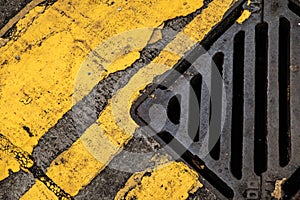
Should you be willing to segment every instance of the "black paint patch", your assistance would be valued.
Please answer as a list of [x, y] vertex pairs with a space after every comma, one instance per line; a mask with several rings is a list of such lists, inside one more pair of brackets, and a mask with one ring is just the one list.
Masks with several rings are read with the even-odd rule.
[[34, 136], [29, 127], [25, 126], [21, 127], [27, 132], [30, 137], [33, 137]]

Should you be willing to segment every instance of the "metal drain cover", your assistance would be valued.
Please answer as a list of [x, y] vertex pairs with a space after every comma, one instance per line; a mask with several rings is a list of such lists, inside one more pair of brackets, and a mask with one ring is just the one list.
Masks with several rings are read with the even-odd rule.
[[[168, 143], [174, 151], [180, 150], [181, 159], [197, 170], [205, 180], [204, 184], [221, 199], [274, 199], [272, 194], [278, 181], [282, 180], [282, 199], [300, 199], [300, 84], [300, 0], [278, 0], [265, 2], [256, 0], [249, 5], [257, 9], [244, 24], [238, 26], [235, 22], [247, 4], [242, 2], [235, 6], [218, 26], [202, 41], [174, 66], [175, 73], [164, 74], [157, 80], [164, 80], [158, 84], [153, 83], [134, 104], [131, 110], [132, 117], [142, 126], [149, 125], [158, 134], [154, 137], [164, 144]], [[201, 47], [205, 48], [212, 57], [212, 67], [210, 73], [211, 79], [219, 73], [224, 81], [207, 83], [204, 79], [204, 75], [195, 70], [195, 65], [190, 64], [205, 53]], [[168, 119], [163, 127], [157, 127], [150, 122], [149, 113], [150, 107], [158, 103], [163, 106], [167, 112]], [[192, 142], [188, 142], [179, 134], [184, 128], [189, 134], [193, 128], [195, 134], [190, 135]], [[210, 151], [206, 156], [200, 155], [199, 149], [204, 147]], [[197, 99], [198, 107], [191, 100], [192, 90]]]

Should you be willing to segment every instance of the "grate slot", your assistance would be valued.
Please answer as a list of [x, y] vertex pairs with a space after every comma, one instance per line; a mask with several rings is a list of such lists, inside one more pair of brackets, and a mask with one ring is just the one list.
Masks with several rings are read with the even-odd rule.
[[[179, 160], [183, 160], [196, 170], [203, 179], [204, 185], [221, 199], [271, 199], [275, 181], [287, 177], [291, 177], [282, 184], [283, 199], [299, 199], [300, 191], [300, 176], [299, 159], [297, 155], [299, 144], [299, 110], [297, 106], [299, 98], [299, 60], [297, 56], [299, 49], [298, 27], [300, 12], [300, 0], [276, 0], [274, 1], [261, 1], [236, 7], [234, 12], [228, 12], [220, 24], [192, 49], [174, 66], [176, 73], [162, 75], [163, 82], [167, 89], [181, 92], [181, 119], [178, 123], [196, 141], [189, 146], [185, 146], [187, 138], [180, 136], [177, 126], [169, 121], [163, 128], [156, 130], [163, 133], [156, 139], [163, 144], [167, 141], [172, 141], [166, 147], [170, 146], [170, 150], [174, 150], [182, 155]], [[166, 95], [157, 87], [147, 88], [147, 93], [141, 95], [147, 100], [138, 101], [136, 105], [140, 106], [145, 113], [139, 113], [141, 118], [147, 118], [147, 109], [154, 103], [160, 102], [164, 106], [174, 107], [176, 103], [168, 100], [176, 94]], [[207, 50], [209, 55], [214, 55], [212, 59], [218, 68], [211, 71], [210, 94], [202, 76], [192, 66], [193, 61], [206, 53], [200, 46], [201, 44]], [[233, 19], [240, 14], [244, 7], [252, 11], [251, 17], [243, 24], [234, 23]], [[219, 105], [221, 110], [223, 105], [227, 106], [223, 130], [216, 121], [223, 115], [213, 113]], [[218, 97], [216, 101], [214, 91], [226, 88], [227, 103], [222, 104], [220, 100], [222, 96]], [[215, 75], [220, 72], [223, 77], [223, 69], [225, 82], [224, 88], [213, 80]], [[204, 147], [211, 149], [208, 155], [204, 155], [198, 150]], [[194, 90], [197, 98], [193, 95], [195, 102], [191, 102], [192, 95], [187, 93]], [[222, 136], [213, 140], [215, 134], [222, 132]], [[157, 97], [161, 97], [153, 100], [149, 97], [152, 93]], [[206, 134], [209, 129], [208, 141]], [[189, 83], [184, 82], [188, 77]], [[202, 144], [202, 138], [206, 139]]]
[[[200, 117], [200, 112], [201, 102], [202, 82], [202, 77], [199, 73], [192, 78], [190, 82], [191, 88], [189, 102], [189, 107], [188, 126], [188, 131], [190, 138], [191, 138], [195, 141], [193, 142], [199, 142], [199, 131], [200, 125], [199, 127]], [[195, 108], [195, 105], [199, 106], [197, 107], [199, 108]], [[193, 95], [196, 95], [196, 99], [194, 98], [195, 96]], [[197, 128], [197, 130], [194, 129]], [[197, 103], [196, 101], [197, 99]], [[195, 125], [196, 123], [196, 127]]]
[[295, 196], [300, 189], [300, 168], [298, 168], [287, 181], [286, 180], [282, 186], [282, 190], [284, 191], [284, 195], [283, 198], [284, 200], [288, 200]]
[[279, 31], [279, 154], [280, 166], [283, 167], [289, 163], [291, 154], [291, 133], [290, 110], [290, 23], [285, 17], [280, 18]]
[[288, 7], [290, 10], [300, 17], [300, 6], [295, 3], [294, 1], [290, 0], [289, 0]]
[[241, 31], [237, 33], [234, 39], [233, 63], [233, 88], [232, 111], [231, 135], [231, 160], [230, 164], [232, 173], [237, 179], [241, 179], [242, 175], [242, 162], [243, 154], [242, 156], [243, 148], [243, 128], [244, 106], [244, 69], [245, 47], [245, 31]]
[[[211, 149], [210, 154], [211, 157], [215, 160], [219, 160], [220, 156], [220, 138], [221, 128], [222, 106], [222, 97], [223, 83], [219, 81], [213, 81], [218, 79], [219, 74], [223, 79], [223, 73], [224, 55], [222, 52], [218, 52], [213, 56], [212, 61], [212, 65], [214, 65], [217, 67], [212, 67], [211, 76], [211, 92], [213, 93], [213, 97], [218, 101], [214, 101], [214, 109], [216, 113], [215, 114], [217, 118], [215, 121], [220, 123], [214, 123], [214, 125], [210, 126], [209, 133], [209, 149]], [[210, 114], [212, 110], [211, 107], [211, 103], [210, 105]], [[216, 141], [215, 137], [218, 137], [217, 143]]]
[[254, 170], [257, 175], [259, 175], [267, 170], [267, 145], [266, 141], [267, 131], [267, 86], [268, 82], [267, 78], [268, 48], [268, 24], [264, 22], [259, 24], [255, 28], [255, 50], [256, 54], [255, 67], [255, 119], [254, 142]]
[[167, 115], [169, 119], [172, 123], [176, 124], [176, 125], [180, 123], [180, 116], [181, 112], [180, 105], [181, 99], [181, 95], [175, 95], [169, 100], [167, 108]]

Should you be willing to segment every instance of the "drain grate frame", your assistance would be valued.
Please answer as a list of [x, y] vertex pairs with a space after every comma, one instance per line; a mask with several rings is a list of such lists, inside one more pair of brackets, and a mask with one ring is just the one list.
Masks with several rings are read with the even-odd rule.
[[[252, 14], [250, 18], [241, 25], [234, 24], [235, 19], [239, 16], [245, 6], [244, 2], [240, 2], [230, 11], [222, 22], [200, 43], [213, 58], [223, 77], [227, 100], [226, 120], [220, 138], [208, 156], [201, 159], [197, 154], [199, 138], [190, 146], [185, 146], [183, 141], [180, 141], [176, 135], [180, 122], [178, 115], [182, 118], [190, 118], [183, 113], [188, 110], [187, 89], [185, 93], [177, 94], [175, 93], [186, 86], [183, 79], [188, 78], [196, 92], [200, 90], [199, 94], [196, 94], [200, 103], [200, 123], [196, 137], [200, 137], [207, 132], [209, 125], [210, 99], [207, 88], [196, 72], [192, 70], [189, 62], [183, 59], [178, 62], [174, 67], [183, 76], [171, 75], [162, 75], [159, 79], [163, 80], [164, 87], [154, 84], [148, 87], [144, 93], [132, 106], [131, 113], [134, 120], [142, 126], [149, 124], [148, 109], [154, 104], [161, 104], [168, 110], [175, 106], [175, 119], [170, 119], [162, 130], [152, 127], [157, 134], [156, 138], [162, 145], [175, 140], [174, 147], [170, 146], [170, 151], [178, 149], [187, 149], [180, 158], [198, 171], [201, 176], [205, 179], [204, 184], [221, 199], [272, 199], [276, 180], [287, 179], [282, 185], [283, 199], [295, 199], [300, 198], [300, 157], [296, 155], [300, 150], [300, 107], [300, 74], [299, 70], [300, 64], [300, 28], [298, 24], [300, 20], [300, 2], [296, 0], [277, 0], [270, 2], [256, 1], [256, 5], [260, 6], [261, 11]], [[194, 60], [205, 52], [197, 47], [187, 54], [188, 60]], [[174, 102], [174, 95], [180, 95], [180, 102]], [[153, 94], [157, 99], [150, 98]], [[172, 98], [173, 104], [169, 104]]]

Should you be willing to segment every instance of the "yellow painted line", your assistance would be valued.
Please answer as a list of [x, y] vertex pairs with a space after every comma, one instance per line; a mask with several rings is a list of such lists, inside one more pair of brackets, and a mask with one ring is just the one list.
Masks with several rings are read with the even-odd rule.
[[4, 154], [5, 153], [15, 159], [23, 169], [27, 169], [32, 167], [34, 165], [34, 161], [31, 159], [29, 154], [25, 151], [11, 143], [4, 135], [0, 134], [0, 152], [1, 150]]
[[27, 4], [18, 14], [8, 21], [8, 22], [0, 31], [0, 37], [2, 37], [9, 29], [13, 27], [14, 23], [15, 24], [22, 18], [31, 10], [39, 4], [43, 2], [45, 0], [33, 0]]
[[241, 24], [245, 22], [246, 20], [250, 18], [251, 14], [251, 12], [247, 10], [244, 10], [241, 16], [237, 19], [237, 23]]
[[[150, 80], [156, 76], [161, 74], [174, 66], [186, 51], [191, 48], [196, 41], [201, 41], [205, 36], [216, 24], [222, 20], [223, 16], [230, 7], [232, 2], [231, 0], [215, 0], [199, 15], [189, 24], [183, 29], [182, 33], [177, 36], [160, 54], [150, 65], [155, 65], [164, 66], [163, 72], [160, 70], [153, 70], [148, 76], [151, 75]], [[130, 82], [124, 88], [120, 90], [112, 100], [113, 107], [105, 110], [112, 110], [112, 114], [106, 114], [105, 111], [100, 115], [99, 121], [103, 129], [108, 136], [112, 142], [118, 141], [118, 143], [123, 144], [128, 140], [128, 134], [132, 136], [137, 126], [130, 116], [130, 108], [133, 102], [138, 96], [141, 89], [151, 82], [145, 80], [149, 78], [146, 76], [142, 76], [144, 80], [140, 80], [134, 83]], [[117, 132], [108, 127], [120, 126], [123, 130], [122, 132]], [[101, 118], [104, 112], [105, 117]], [[118, 125], [113, 125], [116, 121]], [[207, 20], [204, 20], [206, 16]], [[163, 68], [162, 66], [157, 68]], [[111, 106], [109, 103], [108, 107]]]
[[[30, 156], [29, 153], [16, 146], [7, 139], [4, 135], [0, 134], [0, 151], [1, 151], [7, 154], [12, 157], [19, 163], [21, 168], [26, 171], [28, 172], [29, 171], [35, 167], [35, 163], [34, 162]], [[67, 200], [71, 199], [71, 196], [67, 194], [56, 184], [52, 181], [46, 176], [41, 175], [40, 173], [38, 178], [41, 182], [37, 182], [40, 186], [42, 182], [47, 187], [49, 191], [51, 191], [58, 197], [63, 200]]]
[[[97, 125], [92, 125], [83, 137], [72, 145], [71, 149], [62, 154], [54, 160], [48, 170], [47, 174], [52, 180], [63, 188], [67, 192], [73, 196], [75, 196], [81, 188], [89, 183], [94, 177], [96, 172], [101, 170], [105, 167], [105, 163], [110, 159], [111, 155], [115, 154], [117, 151], [116, 147], [110, 144], [101, 134]], [[83, 143], [86, 142], [90, 144], [89, 148], [97, 151], [95, 155], [90, 154], [87, 150], [85, 145]], [[32, 194], [39, 193], [40, 187], [35, 188], [31, 188], [27, 193]], [[21, 198], [26, 200], [26, 195]], [[101, 158], [98, 161], [97, 158]]]
[[129, 83], [123, 88], [117, 92], [99, 118], [100, 127], [104, 130], [104, 134], [109, 138], [112, 143], [117, 142], [116, 146], [122, 147], [128, 140], [132, 138], [133, 134], [138, 126], [133, 120], [130, 115], [130, 108], [133, 102], [137, 97], [139, 95], [139, 91], [145, 88], [145, 86], [151, 83], [156, 76], [162, 74], [168, 70], [173, 66], [171, 65], [163, 65], [158, 63], [152, 62], [133, 76]]
[[[142, 179], [136, 178], [136, 176], [140, 177], [145, 172], [134, 174], [127, 182], [123, 189], [121, 189], [115, 198], [116, 200], [123, 199], [130, 199], [134, 197], [137, 199], [187, 199], [189, 193], [194, 193], [201, 185], [194, 171], [188, 168], [189, 169], [186, 174], [182, 173], [182, 169], [188, 166], [181, 163], [166, 165], [161, 171], [160, 168], [156, 169], [154, 175]], [[185, 48], [189, 48], [191, 44], [185, 42], [195, 40], [199, 41], [203, 39], [206, 34], [220, 21], [221, 21], [224, 14], [230, 7], [232, 5], [232, 1], [215, 0], [210, 4], [208, 8], [203, 11], [201, 15], [197, 16], [183, 31], [184, 34], [179, 34], [177, 38], [171, 43], [167, 47], [153, 62], [163, 64], [166, 66], [173, 66], [179, 60], [180, 56], [177, 56], [183, 53]], [[126, 127], [130, 126], [128, 122], [128, 117], [130, 120], [129, 111], [120, 108], [124, 108], [127, 106], [131, 107], [132, 97], [130, 103], [126, 102], [126, 97], [122, 102], [122, 98], [128, 92], [124, 92], [116, 102], [118, 106], [116, 108], [113, 116], [115, 117], [117, 122], [124, 122], [117, 124], [122, 127], [125, 127], [126, 133], [130, 132], [134, 128], [126, 129]], [[125, 134], [116, 134], [116, 132], [105, 132], [110, 134], [110, 140], [118, 139]], [[192, 40], [183, 40], [182, 37], [185, 37], [187, 34]], [[178, 55], [170, 54], [170, 52], [174, 52], [177, 51]], [[186, 177], [177, 177], [184, 174]], [[173, 165], [179, 165], [175, 169]], [[183, 49], [178, 49], [178, 47], [183, 47]], [[160, 186], [164, 184], [166, 188]], [[126, 142], [126, 138], [124, 138], [124, 143]], [[120, 118], [116, 118], [116, 116], [120, 116]], [[125, 193], [127, 197], [124, 197]]]
[[[79, 140], [72, 145], [70, 149], [66, 151], [53, 161], [48, 170], [47, 174], [52, 180], [63, 188], [67, 192], [73, 196], [76, 195], [81, 188], [89, 183], [105, 166], [120, 149], [121, 146], [132, 137], [132, 133], [127, 135], [116, 123], [112, 114], [110, 104], [101, 114], [97, 123], [93, 124], [83, 135]], [[123, 94], [129, 92], [129, 94], [140, 91], [136, 87], [137, 85], [144, 86], [152, 81], [153, 77], [158, 74], [165, 72], [169, 68], [163, 68], [159, 65], [150, 64], [138, 72], [124, 88], [119, 91], [115, 98], [121, 98]], [[40, 191], [40, 187], [36, 187], [30, 189], [27, 193], [33, 194]], [[106, 137], [113, 134], [119, 136], [119, 140], [112, 141]], [[128, 129], [134, 131], [136, 124], [132, 121], [128, 123]], [[21, 198], [24, 199], [28, 194]], [[132, 119], [127, 118], [128, 121]]]
[[170, 199], [183, 200], [188, 198], [189, 193], [193, 193], [203, 186], [198, 180], [198, 174], [182, 163], [175, 162], [171, 162], [165, 165], [159, 166], [154, 170], [150, 170], [134, 174], [133, 176], [129, 178], [124, 188], [119, 191], [114, 200], [125, 200], [136, 199], [149, 200], [166, 199]]
[[[252, 13], [248, 10], [244, 10], [242, 14], [237, 20], [236, 22], [240, 24], [244, 23], [247, 19], [249, 19]], [[252, 5], [251, 4], [251, 0], [248, 0], [247, 3], [248, 6]]]
[[[169, 69], [179, 60], [183, 53], [195, 43], [183, 41], [184, 35], [179, 35], [173, 42], [169, 44], [163, 52], [150, 64], [136, 73], [129, 83], [114, 96], [100, 116], [97, 123], [91, 126], [76, 143], [73, 144], [71, 148], [63, 153], [56, 159], [52, 163], [48, 170], [47, 175], [53, 180], [61, 186], [64, 190], [72, 195], [76, 195], [80, 189], [89, 183], [93, 177], [97, 175], [115, 154], [118, 153], [123, 146], [132, 137], [137, 126], [131, 118], [129, 112], [132, 103], [139, 94], [139, 90], [144, 88], [147, 84], [151, 83], [154, 77], [165, 72]], [[202, 14], [194, 20], [184, 29], [183, 33], [193, 39], [201, 40], [222, 18], [224, 14], [229, 8], [232, 2], [227, 0], [215, 0], [213, 4], [210, 4], [208, 8], [204, 10]], [[157, 177], [165, 177], [167, 172], [170, 177], [170, 181], [176, 182], [176, 174], [179, 176], [182, 169], [187, 168], [187, 166], [181, 163], [169, 164], [162, 170], [156, 170]], [[194, 171], [188, 169], [185, 180], [189, 180], [195, 188], [199, 188], [200, 184]], [[181, 187], [180, 193], [185, 196], [190, 192], [195, 192], [190, 185], [189, 187]], [[38, 192], [41, 188], [35, 186], [26, 193], [23, 199]], [[158, 188], [156, 184], [160, 183], [148, 180], [152, 188]], [[146, 195], [141, 188], [136, 194]], [[177, 184], [170, 186], [170, 190], [177, 188]], [[167, 199], [167, 196], [161, 196], [161, 199]], [[169, 193], [162, 193], [162, 195], [169, 195]], [[93, 141], [95, 144], [100, 143], [101, 145], [93, 145]], [[150, 193], [155, 193], [155, 190]], [[160, 34], [158, 33], [158, 39]]]
[[236, 0], [215, 0], [210, 3], [208, 8], [206, 9], [199, 15], [193, 20], [193, 23], [188, 24], [186, 28], [183, 31], [183, 33], [189, 35], [192, 39], [197, 41], [201, 41], [204, 37], [216, 24], [222, 20], [224, 15], [229, 9], [233, 4]]
[[283, 196], [282, 185], [287, 179], [288, 178], [283, 178], [275, 181], [275, 186], [274, 190], [271, 194], [272, 198], [273, 196], [274, 198], [279, 200], [282, 199]]
[[33, 185], [34, 186], [30, 189], [38, 191], [34, 193], [27, 193], [20, 199], [31, 199], [48, 200], [56, 200], [58, 199], [56, 195], [48, 189], [45, 185], [38, 181]]
[[[89, 52], [105, 39], [122, 32], [133, 29], [147, 27], [158, 27], [165, 20], [190, 13], [203, 4], [197, 0], [187, 0], [187, 5], [181, 0], [172, 1], [168, 0], [134, 1], [127, 2], [122, 0], [116, 0], [113, 4], [109, 1], [89, 0], [58, 0], [55, 4], [47, 8], [38, 6], [33, 9], [22, 19], [18, 23], [13, 39], [0, 48], [0, 87], [0, 117], [0, 132], [16, 145], [30, 153], [42, 135], [60, 119], [64, 113], [70, 109], [73, 103], [74, 84], [81, 66]], [[19, 164], [1, 151], [0, 170], [0, 180], [8, 176], [8, 170], [19, 171]], [[94, 79], [95, 83], [111, 72], [124, 68], [126, 65], [115, 64], [109, 67], [110, 60], [106, 60], [97, 73], [101, 75]], [[77, 99], [89, 92], [91, 88], [84, 88], [76, 95]], [[33, 134], [32, 138], [22, 127], [27, 126]], [[144, 34], [145, 41], [140, 41], [146, 43], [152, 32]], [[137, 57], [137, 53], [133, 53], [129, 56], [132, 61]], [[108, 50], [101, 53], [100, 58], [112, 52]]]

